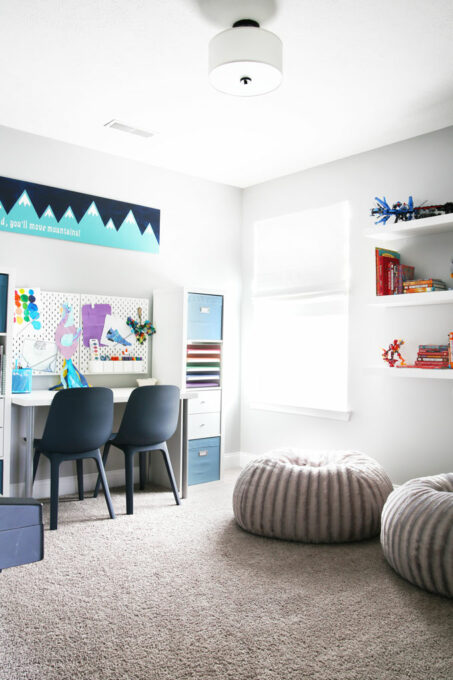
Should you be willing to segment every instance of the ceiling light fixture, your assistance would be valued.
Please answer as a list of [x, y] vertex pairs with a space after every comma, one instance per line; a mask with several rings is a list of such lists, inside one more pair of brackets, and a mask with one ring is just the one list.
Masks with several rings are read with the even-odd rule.
[[209, 78], [212, 85], [218, 90], [225, 93], [238, 96], [250, 96], [261, 95], [274, 90], [280, 85], [282, 78], [282, 42], [275, 34], [261, 28], [257, 21], [249, 19], [242, 19], [235, 22], [232, 27], [218, 34], [209, 42]]

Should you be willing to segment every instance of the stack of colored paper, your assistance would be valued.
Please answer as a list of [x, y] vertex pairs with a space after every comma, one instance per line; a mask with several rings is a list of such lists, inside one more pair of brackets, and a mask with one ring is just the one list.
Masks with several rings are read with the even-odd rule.
[[189, 388], [220, 387], [221, 345], [213, 343], [197, 343], [187, 345], [186, 378], [186, 386]]

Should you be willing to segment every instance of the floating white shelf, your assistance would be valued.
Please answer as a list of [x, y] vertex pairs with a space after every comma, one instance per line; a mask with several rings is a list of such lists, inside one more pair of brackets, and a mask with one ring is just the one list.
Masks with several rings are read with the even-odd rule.
[[388, 223], [387, 226], [375, 226], [369, 229], [365, 233], [366, 237], [381, 241], [385, 241], [398, 240], [403, 238], [433, 234], [453, 231], [453, 214], [442, 215], [418, 219], [405, 222], [401, 221], [397, 223]]
[[453, 369], [433, 369], [411, 368], [401, 368], [395, 367], [391, 368], [387, 366], [373, 366], [372, 368], [373, 372], [384, 373], [389, 377], [394, 378], [418, 378], [425, 379], [448, 380], [453, 380]]
[[377, 307], [405, 307], [427, 305], [449, 304], [453, 303], [453, 288], [445, 291], [436, 291], [424, 293], [415, 293], [394, 295], [376, 296], [371, 304]]

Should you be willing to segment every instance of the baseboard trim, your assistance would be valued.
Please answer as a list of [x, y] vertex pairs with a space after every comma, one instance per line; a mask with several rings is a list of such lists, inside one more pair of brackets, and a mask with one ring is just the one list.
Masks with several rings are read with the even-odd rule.
[[[73, 476], [60, 477], [59, 490], [59, 495], [71, 495], [77, 493], [77, 478]], [[33, 497], [39, 499], [48, 499], [50, 496], [50, 479], [40, 479], [35, 481], [33, 488]], [[110, 488], [120, 487], [125, 485], [124, 468], [107, 472], [108, 483]], [[87, 492], [93, 491], [97, 480], [97, 473], [84, 474], [84, 490]], [[25, 492], [25, 486], [23, 482], [11, 484], [11, 495], [22, 497]], [[138, 468], [134, 468], [134, 482], [138, 482], [139, 478], [139, 472]]]
[[223, 456], [223, 461], [222, 466], [223, 470], [235, 468], [243, 468], [250, 462], [260, 456], [253, 454], [241, 451], [234, 452], [226, 453]]
[[241, 452], [230, 452], [228, 453], [224, 453], [222, 457], [222, 470], [226, 470], [240, 467], [240, 462]]

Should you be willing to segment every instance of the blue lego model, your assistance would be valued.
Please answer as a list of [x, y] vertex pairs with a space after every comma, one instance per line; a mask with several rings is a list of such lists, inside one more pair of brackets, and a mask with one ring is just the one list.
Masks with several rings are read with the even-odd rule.
[[385, 225], [391, 216], [395, 216], [395, 223], [399, 221], [408, 221], [414, 219], [414, 210], [413, 197], [409, 195], [408, 203], [397, 202], [391, 207], [387, 202], [385, 197], [382, 199], [375, 197], [375, 199], [378, 204], [376, 208], [371, 209], [371, 216], [380, 216], [380, 219], [374, 224], [379, 224], [383, 223]]
[[413, 196], [409, 196], [408, 203], [396, 202], [390, 207], [385, 197], [382, 199], [375, 197], [377, 203], [377, 207], [371, 209], [371, 216], [378, 216], [381, 218], [374, 224], [386, 224], [390, 217], [395, 216], [395, 224], [399, 221], [409, 221], [415, 219], [419, 219], [432, 216], [453, 213], [453, 202], [448, 202], [441, 205], [428, 205], [414, 206]]

